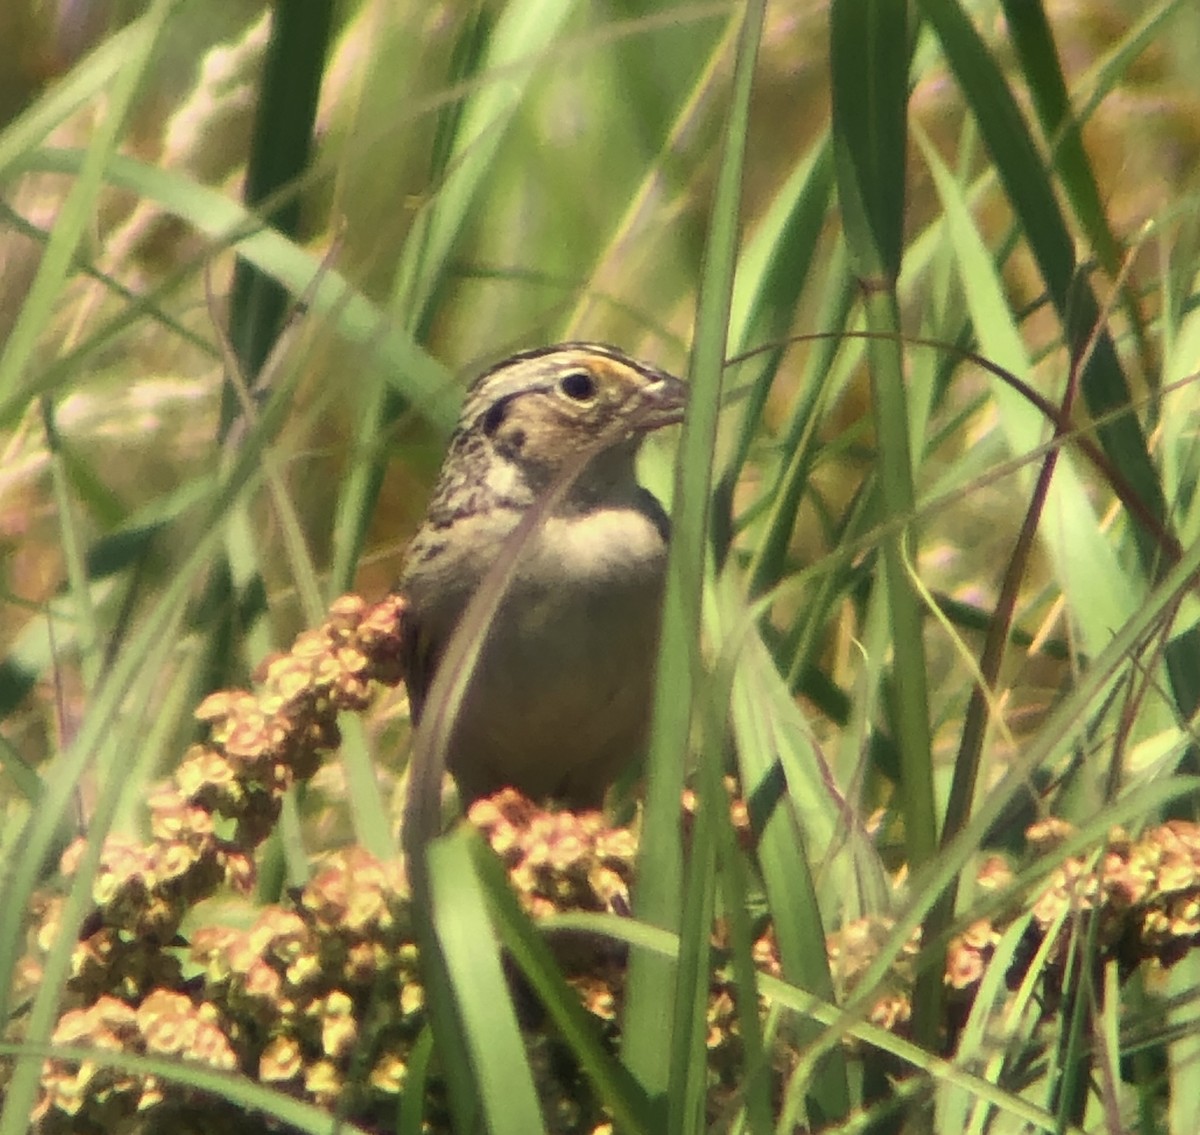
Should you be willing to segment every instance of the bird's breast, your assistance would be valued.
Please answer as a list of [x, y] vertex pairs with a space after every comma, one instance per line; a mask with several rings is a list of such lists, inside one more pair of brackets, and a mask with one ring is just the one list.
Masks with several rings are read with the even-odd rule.
[[640, 754], [648, 724], [667, 545], [657, 519], [637, 509], [615, 509], [580, 517], [552, 517], [524, 551], [519, 571], [494, 620], [460, 712], [452, 748], [452, 765], [470, 796], [512, 783], [530, 795], [593, 802], [627, 762]]

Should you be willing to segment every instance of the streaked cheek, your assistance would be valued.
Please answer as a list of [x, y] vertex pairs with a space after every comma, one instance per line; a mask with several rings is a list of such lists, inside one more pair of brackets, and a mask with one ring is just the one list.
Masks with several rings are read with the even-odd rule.
[[585, 443], [586, 431], [579, 428], [578, 423], [565, 423], [561, 421], [532, 420], [525, 424], [526, 440], [522, 455], [528, 460], [544, 466], [557, 467], [567, 461]]

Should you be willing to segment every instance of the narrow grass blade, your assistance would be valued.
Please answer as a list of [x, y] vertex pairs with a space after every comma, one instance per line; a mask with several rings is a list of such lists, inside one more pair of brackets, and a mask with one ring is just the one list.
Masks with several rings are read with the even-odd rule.
[[555, 40], [575, 5], [569, 0], [509, 0], [488, 34], [487, 48], [479, 54], [477, 76], [490, 77], [468, 99], [457, 119], [454, 141], [447, 148], [446, 175], [428, 209], [410, 235], [392, 288], [392, 307], [417, 334], [425, 327], [454, 249], [465, 228], [468, 217], [488, 183], [488, 177], [517, 108], [537, 72], [537, 61]]
[[80, 165], [79, 174], [60, 209], [33, 282], [22, 302], [20, 312], [0, 352], [0, 399], [20, 399], [24, 373], [74, 262], [76, 251], [93, 216], [103, 182], [105, 168], [121, 138], [129, 111], [150, 62], [160, 34], [178, 0], [157, 0], [137, 23], [120, 69], [112, 73], [103, 112]]
[[857, 275], [874, 286], [893, 289], [899, 274], [903, 244], [907, 91], [910, 53], [907, 4], [896, 0], [835, 0], [830, 9], [830, 55], [833, 102], [833, 135], [839, 203]]
[[[1130, 390], [1110, 335], [1100, 325], [1102, 313], [1090, 286], [1079, 279], [1073, 239], [1064, 219], [1052, 183], [997, 62], [956, 0], [918, 0], [918, 5], [937, 35], [948, 62], [969, 104], [1056, 309], [1075, 348], [1099, 330], [1083, 372], [1081, 389], [1091, 414], [1098, 418], [1130, 404]], [[1155, 517], [1165, 519], [1166, 511], [1161, 487], [1137, 419], [1128, 413], [1107, 421], [1097, 431], [1104, 449], [1128, 477]], [[1157, 545], [1141, 536], [1137, 542], [1147, 574], [1153, 574], [1158, 554]], [[1182, 707], [1189, 713], [1195, 700]]]
[[[683, 868], [679, 821], [680, 800], [697, 665], [710, 486], [739, 226], [741, 186], [752, 78], [766, 5], [753, 0], [746, 6], [737, 53], [734, 84], [709, 229], [692, 358], [690, 398], [681, 441], [680, 469], [673, 511], [673, 527], [649, 759], [646, 814], [635, 902], [636, 915], [652, 924], [672, 929], [680, 927]], [[689, 1038], [669, 1036], [678, 979], [684, 997], [702, 975], [677, 973], [677, 968], [643, 952], [635, 952], [630, 967], [623, 1057], [648, 1092], [656, 1095], [667, 1088], [674, 1044], [687, 1045]]]
[[[951, 1061], [934, 1056], [908, 1040], [840, 1009], [785, 981], [765, 975], [760, 977], [760, 989], [767, 1001], [826, 1026], [827, 1044], [838, 1044], [843, 1036], [852, 1037], [870, 1050], [876, 1050], [927, 1076], [937, 1083], [960, 1088], [975, 1098], [991, 1104], [1000, 1112], [1027, 1124], [1031, 1129], [1060, 1135], [1053, 1115], [1016, 1095], [961, 1068]], [[574, 915], [548, 920], [547, 928], [573, 929], [602, 933], [668, 959], [678, 956], [679, 940], [666, 931], [612, 916]], [[1073, 1135], [1081, 1129], [1067, 1127]]]
[[[884, 516], [893, 519], [911, 518], [916, 510], [911, 431], [919, 431], [907, 406], [896, 285], [899, 276], [903, 238], [908, 55], [908, 5], [889, 0], [835, 0], [831, 8], [831, 67], [835, 153], [837, 157], [838, 189], [850, 252], [862, 289], [867, 328], [872, 334], [868, 350], [874, 422], [878, 440], [878, 487]], [[934, 797], [928, 682], [920, 605], [906, 575], [905, 561], [915, 558], [916, 533], [903, 532], [883, 542], [883, 578], [893, 630], [892, 701], [890, 709], [901, 760], [900, 788], [908, 862], [916, 870], [936, 853], [940, 827]], [[914, 1035], [918, 1042], [933, 1046], [941, 1017], [942, 967], [934, 958], [922, 975], [914, 995]], [[862, 83], [864, 71], [872, 81]]]
[[[1112, 628], [1133, 614], [1134, 598], [1111, 543], [1102, 533], [1087, 491], [1070, 451], [1061, 453], [1041, 534], [1058, 567], [1056, 573], [1082, 634], [1082, 650], [1097, 653], [1108, 641]], [[922, 131], [913, 134], [926, 160], [943, 209], [961, 287], [982, 354], [1016, 375], [1030, 374], [1033, 362], [1023, 343], [1015, 317], [1005, 299], [1003, 282], [982, 240], [962, 191]], [[1013, 456], [1029, 452], [1046, 438], [1049, 425], [1037, 409], [1006, 384], [994, 380], [990, 387]]]
[[52, 131], [80, 109], [96, 100], [114, 79], [118, 72], [129, 67], [131, 59], [144, 48], [147, 34], [151, 34], [160, 17], [155, 12], [148, 11], [125, 27], [104, 38], [98, 46], [77, 64], [47, 92], [0, 131], [0, 182], [7, 182], [25, 163], [28, 157]]
[[[789, 692], [761, 642], [755, 620], [733, 592], [732, 579], [718, 581], [708, 623], [725, 669], [729, 669], [732, 683], [731, 715], [736, 743], [739, 775], [757, 840], [756, 850], [785, 979], [828, 1001], [835, 1000], [825, 940], [826, 919], [819, 906], [809, 848], [830, 853], [838, 829], [848, 820], [833, 798], [833, 787], [823, 775], [811, 739]], [[845, 1116], [850, 1104], [845, 1065], [839, 1053], [832, 1053], [810, 1085], [810, 1118], [814, 1124]], [[799, 1045], [814, 1041], [820, 1031], [809, 1022], [798, 1023], [794, 1038]], [[851, 876], [843, 861], [834, 869], [843, 879]], [[831, 918], [836, 921], [843, 912], [832, 911]]]
[[502, 968], [498, 942], [489, 920], [486, 894], [475, 869], [469, 842], [474, 834], [465, 829], [435, 842], [428, 851], [430, 917], [454, 994], [454, 1004], [478, 1089], [478, 1096], [490, 1135], [524, 1135], [544, 1128], [533, 1079]]
[[[244, 200], [251, 210], [271, 201], [272, 205], [264, 220], [277, 232], [294, 239], [299, 228], [300, 202], [295, 192], [286, 193], [287, 187], [298, 183], [309, 163], [317, 104], [333, 18], [333, 0], [310, 0], [302, 5], [281, 4], [274, 7], [245, 179]], [[270, 354], [283, 327], [290, 298], [285, 286], [241, 258], [235, 267], [230, 316], [230, 337], [244, 372], [252, 385]], [[235, 413], [236, 402], [227, 388], [223, 408], [222, 433]]]
[[1079, 127], [1072, 114], [1069, 95], [1043, 1], [1018, 3], [1002, 0], [1007, 26], [1045, 137], [1053, 147], [1054, 165], [1079, 221], [1107, 271], [1114, 276], [1119, 270], [1121, 253], [1104, 211], [1099, 188], [1083, 145]]
[[133, 1075], [179, 1085], [220, 1098], [243, 1109], [248, 1114], [261, 1113], [292, 1130], [310, 1135], [370, 1135], [369, 1130], [339, 1118], [331, 1118], [328, 1108], [302, 1101], [282, 1091], [269, 1088], [244, 1075], [220, 1071], [206, 1065], [169, 1058], [133, 1055], [108, 1049], [101, 1050], [63, 1046], [20, 1046], [0, 1043], [0, 1055], [9, 1056], [22, 1055], [86, 1062], [115, 1069]]
[[[727, 808], [718, 768], [724, 736], [724, 715], [718, 708], [728, 703], [727, 695], [711, 676], [699, 683], [699, 690], [708, 694], [707, 711], [702, 718], [702, 733], [707, 751], [702, 757], [697, 788], [697, 812], [690, 834], [681, 918], [680, 950], [671, 1027], [672, 1045], [667, 1097], [666, 1134], [675, 1135], [705, 1131], [705, 1108], [709, 1076], [707, 1061], [708, 1011], [711, 982], [711, 932], [715, 911], [718, 811]], [[720, 733], [712, 733], [713, 718], [722, 726]]]
[[471, 838], [470, 849], [498, 934], [557, 1028], [623, 1131], [650, 1133], [656, 1131], [661, 1118], [655, 1115], [644, 1092], [625, 1068], [605, 1048], [593, 1022], [583, 1010], [576, 992], [565, 983], [550, 947], [517, 902], [502, 867], [489, 847], [476, 835]]
[[[105, 171], [108, 183], [131, 191], [158, 204], [216, 242], [234, 246], [239, 254], [287, 286], [294, 295], [310, 294], [310, 311], [332, 319], [334, 329], [352, 343], [372, 348], [393, 387], [410, 401], [434, 425], [448, 434], [458, 413], [454, 398], [447, 397], [448, 372], [404, 331], [390, 324], [384, 314], [337, 272], [323, 265], [320, 257], [271, 231], [262, 229], [259, 221], [237, 202], [176, 172], [159, 168], [116, 154], [108, 160]], [[86, 155], [72, 150], [40, 150], [25, 163], [27, 169], [73, 174], [80, 171]], [[29, 396], [47, 389], [35, 382], [14, 395], [0, 397], [0, 424], [20, 410]]]
[[[806, 285], [831, 202], [833, 185], [832, 154], [827, 136], [805, 156], [776, 198], [740, 260], [732, 301], [729, 352], [735, 361], [759, 342], [774, 345], [757, 359], [744, 361], [738, 369], [738, 388], [749, 391], [742, 413], [734, 450], [724, 468], [713, 496], [713, 543], [718, 565], [722, 562], [734, 538], [733, 495], [762, 427], [762, 416], [787, 345], [787, 332], [792, 326], [800, 296]], [[756, 573], [751, 573], [753, 589]]]
[[[94, 746], [98, 781], [105, 786], [89, 819], [86, 844], [61, 913], [60, 930], [48, 952], [26, 1024], [25, 1036], [32, 1046], [46, 1046], [53, 1032], [63, 989], [69, 977], [81, 924], [93, 906], [92, 887], [105, 840], [127, 793], [143, 783], [160, 756], [151, 743], [177, 728], [189, 685], [188, 667], [184, 668], [165, 703], [157, 703], [155, 683], [143, 679], [133, 690], [135, 703], [118, 722], [112, 690], [102, 685], [96, 697], [97, 708], [116, 724], [111, 733], [88, 735], [86, 725], [79, 735]], [[77, 787], [84, 760], [94, 754], [74, 748], [54, 771], [38, 812], [25, 825], [32, 830], [13, 867], [13, 876], [2, 897], [12, 903], [8, 909], [26, 911], [29, 894], [49, 851], [62, 832], [60, 822]], [[18, 1059], [6, 1086], [0, 1116], [0, 1135], [17, 1135], [24, 1132], [39, 1089], [41, 1062], [35, 1059]], [[155, 637], [133, 656], [151, 672], [162, 671], [175, 640], [171, 624], [178, 625], [182, 608], [169, 612], [164, 634]], [[0, 942], [0, 973], [12, 973], [12, 940]], [[144, 730], [147, 719], [153, 723], [161, 710], [170, 715], [169, 728]], [[8, 1020], [8, 982], [0, 995], [0, 1020]], [[138, 754], [134, 769], [123, 769], [130, 753]], [[21, 938], [21, 918], [12, 918], [13, 931]]]

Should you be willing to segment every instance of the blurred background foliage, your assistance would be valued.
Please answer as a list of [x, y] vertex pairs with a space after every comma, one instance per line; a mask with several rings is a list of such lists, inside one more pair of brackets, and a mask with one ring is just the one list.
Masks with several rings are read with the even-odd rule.
[[[112, 790], [120, 826], [140, 829], [138, 790], [193, 734], [189, 708], [215, 686], [238, 683], [349, 587], [374, 598], [388, 590], [439, 463], [462, 385], [481, 367], [519, 348], [569, 337], [607, 340], [683, 374], [687, 367], [742, 5], [727, 2], [421, 3], [373, 0], [267, 6], [247, 0], [200, 4], [120, 0], [7, 0], [0, 16], [0, 343], [0, 804], [6, 816], [5, 854], [106, 691], [113, 719], [133, 689], [157, 746], [101, 765], [124, 773], [116, 789], [79, 757], [61, 806], [76, 821]], [[877, 439], [863, 342], [845, 335], [864, 326], [833, 182], [829, 6], [801, 0], [769, 3], [754, 78], [740, 224], [743, 256], [734, 295], [713, 530], [745, 594], [770, 596], [758, 715], [787, 715], [798, 692], [833, 779], [860, 812], [884, 867], [903, 865], [906, 816], [895, 805], [886, 613], [874, 601], [875, 552], [889, 519], [874, 496]], [[1065, 208], [1076, 255], [1096, 291], [1181, 544], [1196, 540], [1195, 268], [1198, 243], [1200, 17], [1187, 2], [1049, 0], [1044, 4], [984, 3], [915, 5], [965, 15], [1013, 93], [1037, 146], [1029, 176]], [[1105, 475], [1078, 461], [1060, 512], [1048, 514], [1022, 580], [980, 779], [984, 791], [1035, 741], [1055, 758], [1036, 768], [986, 842], [1019, 843], [1022, 823], [1049, 809], [1097, 823], [1121, 792], [1187, 766], [1192, 709], [1169, 694], [1158, 656], [1129, 665], [1130, 700], [1099, 705], [1055, 753], [1041, 726], [1147, 594], [1149, 572]], [[912, 40], [904, 183], [880, 187], [903, 217], [903, 266], [894, 290], [905, 334], [982, 351], [1057, 405], [1077, 359], [982, 124], [994, 113], [948, 65], [928, 22]], [[975, 663], [1028, 502], [1036, 451], [1051, 435], [1045, 418], [1016, 427], [992, 376], [953, 353], [910, 345], [903, 356], [921, 535], [916, 573], [946, 625], [926, 619], [933, 770], [939, 801], [948, 795]], [[310, 848], [392, 837], [371, 785], [388, 792], [403, 770], [403, 707], [387, 699], [368, 725], [370, 764], [330, 764], [297, 818]], [[828, 869], [817, 881], [827, 927], [871, 908], [869, 885]], [[143, 627], [161, 636], [125, 684], [104, 686]], [[1045, 13], [1057, 55], [1040, 72], [1022, 37]], [[229, 376], [256, 387], [255, 413], [235, 423]], [[647, 454], [647, 481], [670, 492], [668, 449]], [[287, 318], [262, 297], [249, 263], [283, 288]], [[843, 815], [826, 800], [805, 820], [834, 832]], [[1057, 65], [1067, 117], [1052, 129]], [[1195, 623], [1188, 600], [1171, 637]]]
[[[730, 69], [728, 7], [720, 2], [644, 8], [617, 2], [567, 5], [553, 45], [513, 69], [527, 89], [466, 211], [422, 329], [422, 345], [444, 366], [449, 393], [433, 425], [403, 412], [372, 439], [391, 460], [356, 579], [369, 594], [388, 587], [440, 456], [457, 381], [512, 349], [573, 335], [610, 340], [679, 370], [685, 365], [722, 98]], [[227, 321], [231, 259], [219, 240], [172, 214], [172, 205], [108, 186], [98, 195], [78, 259], [85, 266], [58, 298], [24, 382], [33, 389], [45, 373], [76, 477], [89, 489], [79, 517], [93, 541], [210, 465], [215, 437], [212, 415], [221, 366], [214, 327]], [[283, 192], [300, 204], [298, 239], [337, 268], [395, 325], [405, 324], [396, 267], [415, 220], [436, 190], [436, 138], [472, 81], [450, 82], [471, 21], [495, 21], [501, 4], [336, 4], [309, 171]], [[1063, 66], [1082, 106], [1114, 56], [1126, 52], [1117, 81], [1090, 110], [1083, 133], [1111, 230], [1131, 239], [1150, 221], [1191, 229], [1186, 207], [1199, 145], [1192, 76], [1200, 47], [1192, 35], [1161, 32], [1130, 52], [1141, 4], [1056, 2], [1047, 7]], [[168, 19], [128, 116], [123, 151], [235, 199], [240, 193], [269, 28], [262, 5], [232, 1], [215, 7], [183, 5]], [[353, 420], [379, 378], [372, 343], [347, 344], [325, 319], [300, 320], [297, 391], [279, 440], [305, 535], [319, 564], [328, 561], [340, 484], [365, 443]], [[827, 13], [822, 5], [770, 4], [755, 82], [742, 226], [752, 234], [829, 126]], [[8, 602], [1, 626], [12, 644], [62, 585], [65, 568], [36, 403], [8, 392], [0, 525]], [[3, 41], [16, 46], [0, 73], [0, 121], [12, 121], [142, 6], [116, 0], [47, 4], [15, 0], [1, 12]], [[934, 582], [986, 606], [994, 550], [1017, 506], [1002, 483], [983, 487], [932, 519], [923, 553]], [[980, 230], [997, 242], [1012, 221], [944, 63], [917, 66], [908, 112], [967, 185]], [[0, 254], [0, 328], [13, 327], [68, 181], [54, 173], [25, 173], [9, 168]], [[956, 304], [952, 279], [930, 268], [902, 281], [903, 324], [914, 333], [944, 326], [943, 306]], [[770, 463], [809, 354], [825, 345], [791, 348], [767, 403], [759, 452]], [[275, 536], [269, 508], [261, 516], [272, 615], [283, 638], [302, 624], [281, 558], [267, 550]], [[813, 472], [823, 507], [837, 511], [861, 480], [852, 443]], [[803, 283], [787, 331], [828, 330], [829, 277], [817, 269]], [[909, 162], [906, 229], [915, 238], [940, 212], [928, 171], [914, 153]], [[20, 750], [36, 756], [60, 712], [46, 684], [43, 698], [23, 706]], [[1014, 311], [1037, 306], [1043, 285], [1020, 247], [1003, 275]], [[825, 407], [827, 434], [870, 440], [846, 428], [864, 415], [863, 388], [852, 383]], [[49, 147], [85, 146], [104, 97], [97, 93], [55, 127]], [[1001, 12], [979, 4], [976, 19], [1002, 66], [1015, 65]], [[1134, 250], [1132, 279], [1175, 268], [1159, 232]], [[1032, 352], [1045, 352], [1058, 334], [1041, 306], [1023, 324]], [[824, 544], [807, 500], [793, 547], [810, 561]], [[838, 220], [831, 201], [817, 243], [818, 269], [835, 256]], [[987, 413], [966, 418], [951, 444], [987, 435]], [[142, 570], [170, 571], [172, 540], [159, 543]], [[133, 295], [150, 295], [153, 309], [113, 326]], [[951, 407], [971, 407], [966, 378], [954, 384]], [[1053, 353], [1043, 361], [1049, 388], [1064, 361]], [[70, 660], [60, 655], [56, 682], [69, 688]], [[204, 273], [212, 274], [214, 304], [204, 298]], [[1030, 673], [1026, 693], [1045, 681]]]

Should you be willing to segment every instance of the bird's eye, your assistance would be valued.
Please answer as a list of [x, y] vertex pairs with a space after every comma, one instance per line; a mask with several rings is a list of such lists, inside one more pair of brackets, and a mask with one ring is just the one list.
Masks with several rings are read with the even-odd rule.
[[560, 390], [568, 397], [577, 402], [585, 402], [590, 400], [596, 395], [596, 384], [592, 375], [585, 371], [574, 371], [563, 376], [559, 383]]

